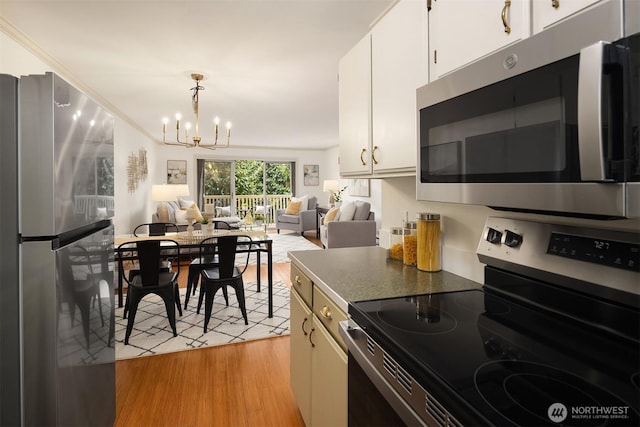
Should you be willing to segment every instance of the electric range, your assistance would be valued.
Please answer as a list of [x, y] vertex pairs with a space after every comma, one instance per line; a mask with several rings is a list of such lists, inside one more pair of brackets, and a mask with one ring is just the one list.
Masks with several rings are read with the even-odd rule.
[[478, 248], [478, 257], [486, 264], [484, 289], [403, 297], [350, 303], [350, 363], [371, 364], [384, 380], [376, 382], [378, 389], [388, 387], [387, 392], [401, 398], [413, 417], [401, 417], [404, 424], [475, 425], [564, 425], [589, 426], [612, 425], [640, 425], [640, 329], [639, 300], [640, 276], [638, 269], [640, 240], [637, 233], [597, 230], [489, 217]]

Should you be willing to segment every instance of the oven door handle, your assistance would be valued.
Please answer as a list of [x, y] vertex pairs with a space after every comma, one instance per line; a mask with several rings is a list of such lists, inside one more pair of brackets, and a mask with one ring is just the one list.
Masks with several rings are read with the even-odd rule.
[[366, 340], [366, 335], [361, 327], [351, 320], [339, 321], [339, 332], [347, 345], [349, 352], [358, 363], [367, 376], [407, 426], [428, 426], [402, 398], [388, 381], [377, 370], [357, 344], [356, 340]]

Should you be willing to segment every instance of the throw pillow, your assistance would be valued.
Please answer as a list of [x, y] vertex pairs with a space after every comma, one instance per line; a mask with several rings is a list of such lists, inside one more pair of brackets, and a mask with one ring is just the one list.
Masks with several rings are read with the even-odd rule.
[[187, 223], [187, 211], [185, 210], [177, 210], [173, 213], [175, 214], [175, 218], [176, 224], [183, 224]]
[[340, 208], [340, 216], [339, 220], [340, 222], [353, 220], [354, 215], [356, 210], [356, 206], [354, 202], [348, 202], [350, 203], [343, 204]]
[[168, 204], [162, 202], [158, 204], [157, 211], [156, 211], [158, 218], [159, 222], [163, 222], [166, 223], [171, 222], [171, 218], [170, 217]]
[[185, 210], [195, 204], [195, 202], [196, 201], [187, 199], [179, 198], [178, 200], [180, 207], [180, 209]]
[[339, 214], [340, 209], [336, 207], [334, 207], [329, 210], [326, 214], [323, 220], [323, 224], [327, 224], [329, 222], [338, 220], [336, 219], [338, 212]]
[[199, 222], [203, 220], [203, 216], [202, 216], [201, 212], [198, 207], [194, 202], [190, 207], [190, 208], [194, 209], [195, 213], [195, 220]]
[[353, 219], [356, 220], [367, 220], [369, 217], [370, 210], [370, 206], [371, 206], [369, 202], [357, 201], [355, 201], [356, 209]]
[[292, 197], [291, 200], [294, 201], [301, 201], [301, 206], [300, 210], [308, 210], [308, 195], [303, 195], [305, 196], [297, 197]]
[[285, 211], [285, 214], [290, 215], [297, 215], [300, 211], [302, 203], [302, 201], [292, 201], [294, 200], [290, 201]]

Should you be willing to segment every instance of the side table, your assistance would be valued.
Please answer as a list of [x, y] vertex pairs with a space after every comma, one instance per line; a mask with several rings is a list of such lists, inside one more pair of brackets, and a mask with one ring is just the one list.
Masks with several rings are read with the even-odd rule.
[[316, 207], [317, 216], [316, 214], [316, 237], [320, 239], [320, 225], [324, 216], [331, 208], [332, 207], [326, 207], [318, 205]]

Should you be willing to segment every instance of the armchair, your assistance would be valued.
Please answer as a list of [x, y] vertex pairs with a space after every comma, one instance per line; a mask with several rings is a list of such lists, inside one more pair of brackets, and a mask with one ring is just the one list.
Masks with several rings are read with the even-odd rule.
[[287, 214], [285, 209], [277, 209], [275, 213], [275, 223], [278, 234], [280, 233], [280, 229], [296, 231], [302, 235], [306, 230], [316, 230], [316, 215], [317, 197], [309, 197], [307, 201], [307, 206], [302, 206], [298, 214], [293, 215]]

